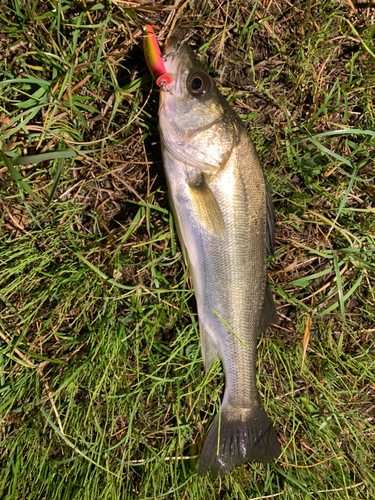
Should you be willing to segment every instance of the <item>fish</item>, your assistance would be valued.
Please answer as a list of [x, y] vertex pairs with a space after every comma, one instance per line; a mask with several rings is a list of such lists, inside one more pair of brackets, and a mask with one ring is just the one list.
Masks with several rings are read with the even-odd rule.
[[[159, 127], [163, 160], [173, 217], [183, 254], [191, 275], [197, 306], [202, 356], [206, 373], [217, 359], [222, 362], [225, 379], [225, 389], [220, 411], [216, 416], [202, 447], [197, 473], [215, 478], [224, 476], [234, 468], [249, 461], [267, 463], [277, 458], [282, 451], [270, 419], [263, 408], [256, 382], [258, 338], [269, 324], [279, 322], [268, 279], [266, 264], [267, 255], [274, 254], [275, 214], [271, 198], [271, 190], [266, 180], [254, 146], [243, 123], [224, 98], [188, 43], [181, 43], [172, 35], [162, 55], [156, 56], [159, 66], [148, 60], [148, 64], [160, 88]], [[149, 46], [155, 35], [148, 30], [145, 45]]]

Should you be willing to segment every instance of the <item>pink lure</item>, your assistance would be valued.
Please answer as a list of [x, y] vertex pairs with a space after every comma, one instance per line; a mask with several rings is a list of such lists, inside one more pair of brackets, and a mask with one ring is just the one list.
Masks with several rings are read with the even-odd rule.
[[145, 25], [143, 29], [144, 31], [143, 44], [143, 48], [147, 65], [152, 75], [156, 80], [157, 85], [161, 87], [165, 87], [172, 82], [172, 75], [166, 72], [166, 69], [164, 63], [153, 28], [149, 25]]

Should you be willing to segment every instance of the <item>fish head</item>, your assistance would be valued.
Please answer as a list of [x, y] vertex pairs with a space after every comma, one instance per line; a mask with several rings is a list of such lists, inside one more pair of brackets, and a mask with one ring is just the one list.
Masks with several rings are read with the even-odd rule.
[[159, 126], [163, 145], [178, 159], [183, 161], [192, 168], [199, 168], [202, 172], [212, 173], [224, 167], [238, 139], [238, 125], [232, 112], [228, 113], [229, 107], [228, 103], [220, 93], [212, 79], [205, 70], [189, 45], [185, 43], [178, 47], [176, 39], [171, 38], [163, 55], [166, 74], [159, 77], [157, 81], [161, 88], [159, 114]]

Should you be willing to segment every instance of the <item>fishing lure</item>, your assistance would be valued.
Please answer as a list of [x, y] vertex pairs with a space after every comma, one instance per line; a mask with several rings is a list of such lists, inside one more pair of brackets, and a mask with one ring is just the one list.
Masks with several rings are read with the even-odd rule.
[[171, 84], [173, 79], [171, 74], [167, 73], [164, 62], [153, 28], [149, 25], [145, 25], [143, 28], [144, 33], [143, 40], [143, 48], [147, 65], [152, 75], [156, 81], [156, 84], [160, 87], [166, 87]]

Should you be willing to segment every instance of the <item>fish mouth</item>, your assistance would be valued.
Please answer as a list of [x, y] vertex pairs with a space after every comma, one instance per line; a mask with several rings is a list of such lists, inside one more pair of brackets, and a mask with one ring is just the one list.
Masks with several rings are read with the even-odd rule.
[[165, 65], [166, 73], [162, 75], [158, 78], [157, 83], [160, 87], [162, 92], [161, 95], [166, 92], [177, 96], [181, 95], [180, 80], [179, 76], [182, 59], [179, 55], [179, 52], [182, 46], [178, 44], [178, 39], [172, 36], [168, 41], [162, 57]]
[[160, 97], [158, 115], [160, 115], [164, 106], [166, 93], [168, 93], [177, 97], [181, 95], [181, 84], [179, 76], [182, 62], [182, 58], [178, 57], [181, 45], [179, 47], [178, 41], [175, 37], [171, 37], [168, 42], [164, 50], [163, 57], [166, 73], [162, 75], [158, 78], [156, 83], [160, 88]]

